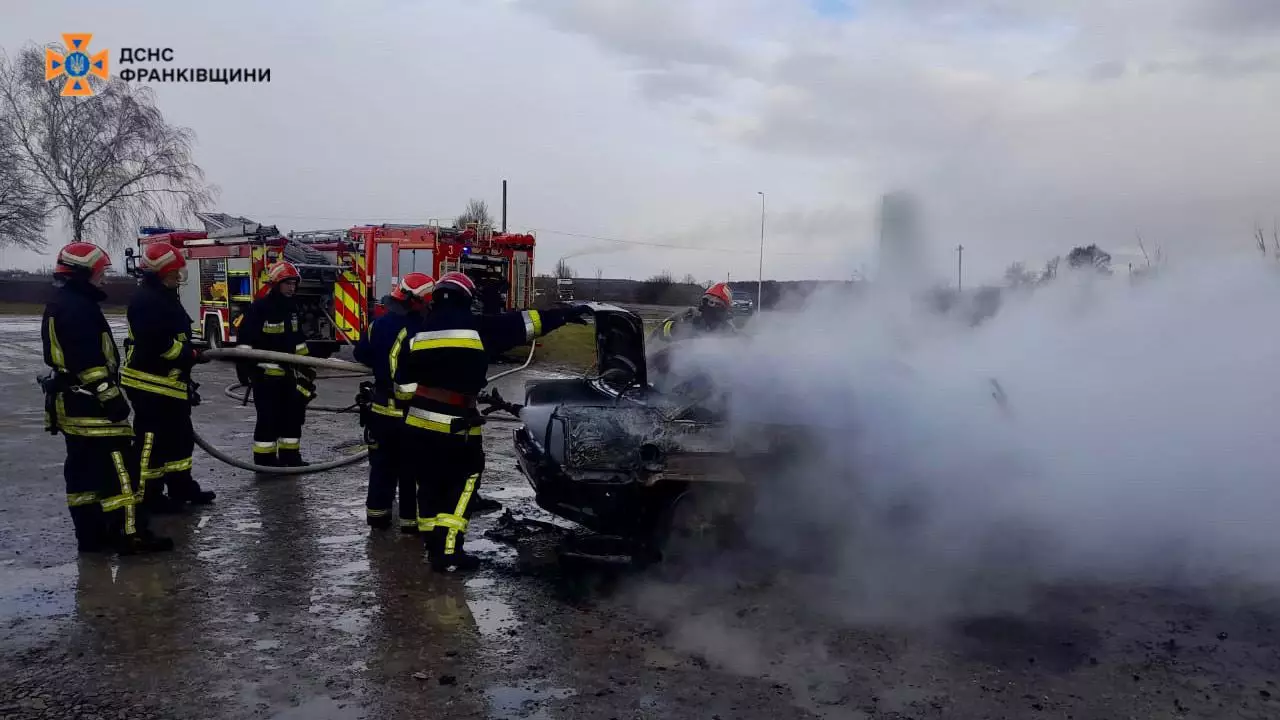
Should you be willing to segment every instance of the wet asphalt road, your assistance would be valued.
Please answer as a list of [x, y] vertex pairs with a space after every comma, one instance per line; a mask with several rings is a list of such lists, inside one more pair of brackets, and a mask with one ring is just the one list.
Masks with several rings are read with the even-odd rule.
[[[197, 479], [219, 494], [214, 506], [157, 522], [179, 545], [173, 554], [144, 558], [76, 557], [60, 474], [62, 440], [42, 433], [40, 396], [32, 378], [40, 370], [37, 320], [0, 319], [0, 431], [6, 500], [0, 504], [0, 718], [540, 718], [848, 718], [1280, 718], [1280, 643], [1273, 600], [1239, 594], [1230, 605], [1156, 590], [1127, 588], [1054, 589], [1037, 598], [1026, 615], [983, 617], [926, 629], [870, 627], [837, 621], [840, 598], [800, 603], [823, 593], [816, 579], [758, 572], [749, 562], [676, 585], [650, 576], [562, 572], [536, 547], [518, 552], [473, 534], [468, 546], [491, 560], [488, 569], [466, 578], [433, 576], [424, 566], [418, 542], [391, 532], [368, 532], [363, 521], [365, 465], [302, 478], [261, 480], [196, 453]], [[199, 373], [205, 403], [196, 410], [198, 428], [219, 445], [247, 457], [253, 413], [220, 395], [233, 373], [216, 365]], [[488, 466], [484, 491], [520, 512], [540, 518], [510, 454], [511, 423], [487, 427]], [[359, 439], [354, 417], [313, 412], [304, 437], [304, 452], [312, 461], [334, 457]], [[352, 396], [354, 381], [325, 381], [319, 402], [337, 404]], [[517, 398], [523, 378], [515, 378], [503, 394]]]

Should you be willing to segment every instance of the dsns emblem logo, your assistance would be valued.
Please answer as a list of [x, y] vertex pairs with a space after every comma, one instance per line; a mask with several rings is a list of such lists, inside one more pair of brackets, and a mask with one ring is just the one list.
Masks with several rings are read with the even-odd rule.
[[68, 78], [60, 95], [77, 97], [92, 96], [94, 92], [88, 80], [89, 74], [106, 81], [109, 77], [109, 50], [103, 50], [92, 57], [88, 53], [92, 34], [87, 33], [63, 34], [64, 42], [69, 51], [65, 56], [54, 50], [45, 48], [45, 73], [46, 81], [53, 80], [64, 75]]

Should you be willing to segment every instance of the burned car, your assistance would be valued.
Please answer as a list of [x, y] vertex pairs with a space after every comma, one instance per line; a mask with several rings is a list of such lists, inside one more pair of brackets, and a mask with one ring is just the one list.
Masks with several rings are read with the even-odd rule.
[[524, 403], [518, 411], [523, 425], [513, 432], [519, 466], [532, 485], [539, 507], [596, 533], [626, 541], [633, 549], [666, 554], [703, 552], [718, 547], [736, 535], [736, 520], [751, 509], [754, 487], [792, 450], [796, 435], [788, 429], [727, 423], [724, 414], [700, 397], [660, 390], [649, 381], [642, 318], [622, 308], [591, 302], [596, 338], [597, 362], [593, 372], [582, 378], [537, 380], [526, 383]]

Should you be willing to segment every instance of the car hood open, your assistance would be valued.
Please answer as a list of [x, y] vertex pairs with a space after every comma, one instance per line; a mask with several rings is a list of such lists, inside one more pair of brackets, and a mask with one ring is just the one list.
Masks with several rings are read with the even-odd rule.
[[644, 388], [648, 383], [644, 343], [644, 328], [642, 319], [632, 312], [610, 304], [592, 302], [584, 304], [590, 309], [595, 321], [597, 366], [600, 376], [612, 372], [624, 374], [635, 384]]

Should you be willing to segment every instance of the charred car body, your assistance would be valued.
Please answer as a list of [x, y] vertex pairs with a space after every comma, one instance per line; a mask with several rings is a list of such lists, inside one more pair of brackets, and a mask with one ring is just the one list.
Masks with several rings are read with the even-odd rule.
[[735, 533], [733, 520], [751, 509], [753, 484], [767, 476], [794, 448], [795, 432], [774, 426], [729, 425], [721, 412], [685, 394], [660, 391], [650, 383], [645, 352], [643, 322], [637, 315], [613, 305], [591, 303], [596, 335], [597, 363], [595, 373], [583, 378], [539, 380], [527, 383], [520, 427], [513, 434], [519, 465], [534, 489], [539, 507], [594, 532], [627, 540], [636, 547], [672, 553], [677, 544], [690, 550], [719, 544]]

